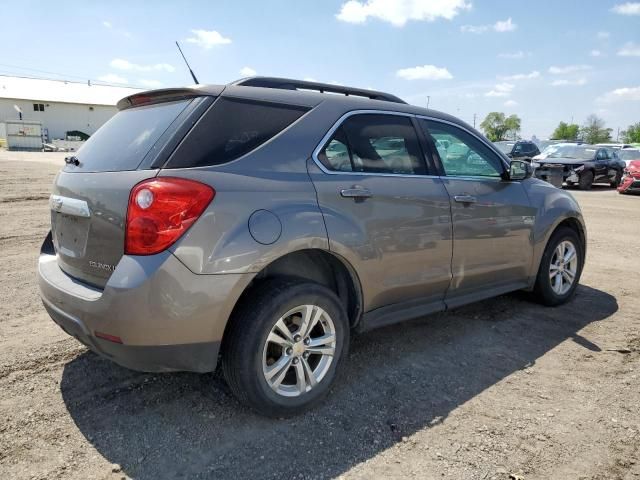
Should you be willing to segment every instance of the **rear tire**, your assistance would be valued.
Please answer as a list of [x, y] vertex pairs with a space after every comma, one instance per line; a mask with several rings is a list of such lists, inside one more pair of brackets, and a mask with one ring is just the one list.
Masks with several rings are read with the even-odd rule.
[[594, 178], [594, 175], [592, 171], [585, 171], [580, 175], [579, 182], [579, 188], [582, 190], [590, 190], [592, 186]]
[[[223, 344], [222, 366], [227, 382], [235, 396], [243, 403], [261, 414], [272, 417], [284, 417], [303, 412], [319, 402], [327, 395], [342, 366], [347, 355], [349, 342], [349, 324], [344, 307], [334, 292], [319, 284], [289, 279], [274, 279], [266, 281], [250, 292], [234, 314]], [[305, 318], [309, 320], [308, 325], [305, 330]]]
[[536, 301], [548, 306], [555, 306], [563, 304], [570, 300], [574, 294], [580, 279], [584, 261], [584, 248], [578, 235], [573, 229], [566, 227], [559, 227], [552, 235], [546, 247], [540, 263], [533, 294]]

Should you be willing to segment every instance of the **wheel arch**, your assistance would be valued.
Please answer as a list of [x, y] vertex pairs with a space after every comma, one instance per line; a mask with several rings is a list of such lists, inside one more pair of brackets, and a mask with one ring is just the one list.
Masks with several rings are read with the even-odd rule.
[[323, 249], [303, 249], [288, 253], [274, 260], [260, 270], [255, 276], [239, 297], [231, 313], [223, 334], [223, 349], [224, 347], [224, 339], [234, 318], [234, 313], [245, 300], [264, 281], [277, 277], [291, 278], [318, 283], [334, 291], [345, 307], [351, 327], [355, 327], [360, 320], [363, 308], [363, 299], [361, 283], [353, 267], [341, 256]]

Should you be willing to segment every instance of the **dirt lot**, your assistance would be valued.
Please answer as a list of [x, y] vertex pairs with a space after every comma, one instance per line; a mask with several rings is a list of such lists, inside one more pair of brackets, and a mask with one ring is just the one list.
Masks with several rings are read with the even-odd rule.
[[[90, 353], [51, 322], [39, 302], [34, 272], [39, 246], [48, 229], [48, 195], [57, 167], [0, 152], [0, 241], [2, 273], [0, 281], [0, 478], [239, 478], [403, 478], [508, 479], [511, 473], [527, 479], [640, 479], [640, 197], [624, 197], [605, 187], [574, 194], [582, 205], [589, 229], [588, 263], [575, 301], [558, 309], [545, 308], [532, 303], [522, 294], [508, 295], [451, 312], [372, 332], [355, 339], [345, 375], [325, 405], [302, 417], [278, 421], [259, 417], [238, 406], [218, 374], [143, 374], [123, 369]], [[61, 165], [61, 155], [39, 156]]]

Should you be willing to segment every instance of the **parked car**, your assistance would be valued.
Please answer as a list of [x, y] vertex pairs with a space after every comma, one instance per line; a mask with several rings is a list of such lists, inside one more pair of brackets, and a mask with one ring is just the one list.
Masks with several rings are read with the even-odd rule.
[[544, 159], [534, 160], [535, 176], [542, 179], [553, 178], [558, 171], [563, 180], [569, 186], [577, 185], [581, 189], [586, 190], [590, 189], [593, 183], [607, 182], [613, 187], [617, 187], [620, 183], [625, 164], [617, 155], [613, 149], [590, 145], [562, 144], [547, 148], [554, 148]]
[[640, 160], [632, 160], [625, 169], [623, 177], [618, 189], [619, 193], [640, 193]]
[[515, 142], [503, 141], [493, 142], [497, 147], [510, 158], [527, 161], [531, 161], [532, 158], [541, 153], [538, 147], [533, 141], [520, 140]]
[[545, 158], [549, 155], [558, 149], [555, 147], [570, 145], [580, 145], [583, 143], [579, 142], [556, 141], [552, 141], [552, 143], [547, 144], [541, 151], [538, 155], [536, 155], [532, 158], [532, 162], [537, 162], [537, 161]]
[[640, 160], [640, 149], [632, 148], [625, 148], [616, 152], [618, 157], [625, 162], [628, 167], [630, 163], [635, 160]]
[[254, 77], [223, 86], [166, 89], [134, 94], [118, 102], [119, 112], [91, 137], [56, 177], [50, 201], [52, 227], [40, 251], [38, 274], [42, 302], [54, 321], [93, 351], [124, 366], [142, 371], [214, 371], [219, 360], [230, 388], [242, 402], [264, 414], [277, 417], [302, 411], [324, 398], [346, 360], [351, 335], [516, 290], [527, 290], [544, 305], [560, 305], [571, 299], [579, 281], [586, 253], [586, 231], [579, 205], [572, 196], [532, 177], [530, 163], [509, 159], [472, 127], [452, 116], [410, 105], [388, 93], [289, 79]]

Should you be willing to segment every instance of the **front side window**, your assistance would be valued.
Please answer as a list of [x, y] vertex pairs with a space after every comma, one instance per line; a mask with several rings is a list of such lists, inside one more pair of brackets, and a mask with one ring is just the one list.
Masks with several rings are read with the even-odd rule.
[[[452, 125], [435, 121], [421, 119], [420, 121], [427, 135], [431, 136], [436, 146], [442, 165], [447, 176], [463, 176], [500, 177], [504, 168], [500, 158], [478, 139], [461, 129]], [[449, 143], [449, 148], [444, 148], [437, 145], [443, 145], [445, 141]]]
[[416, 175], [425, 174], [426, 170], [417, 136], [410, 118], [396, 115], [374, 114], [361, 114], [349, 117], [341, 126], [318, 154], [318, 158], [326, 168], [336, 171], [346, 171], [372, 173]]

